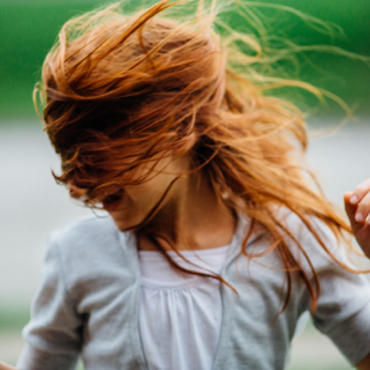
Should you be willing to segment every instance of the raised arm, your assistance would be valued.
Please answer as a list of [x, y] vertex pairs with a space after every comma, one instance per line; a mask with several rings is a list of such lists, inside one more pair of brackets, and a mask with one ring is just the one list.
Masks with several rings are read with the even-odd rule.
[[[370, 185], [370, 178], [357, 186], [353, 192], [345, 192], [344, 198], [345, 208], [351, 224], [353, 232], [360, 246], [368, 258], [370, 258]], [[355, 366], [359, 370], [370, 370], [370, 353], [363, 359]]]

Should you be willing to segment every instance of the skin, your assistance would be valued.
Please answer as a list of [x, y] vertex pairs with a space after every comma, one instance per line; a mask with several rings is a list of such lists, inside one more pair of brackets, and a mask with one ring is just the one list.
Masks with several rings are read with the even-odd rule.
[[[370, 178], [357, 186], [353, 192], [346, 192], [344, 195], [344, 199], [345, 209], [349, 218], [353, 232], [358, 243], [367, 257], [370, 258]], [[360, 370], [370, 370], [370, 354], [355, 366]]]
[[368, 258], [370, 258], [370, 178], [357, 186], [353, 192], [345, 192], [344, 198], [345, 208], [351, 224], [353, 232], [359, 244]]
[[364, 358], [360, 363], [356, 365], [356, 368], [359, 370], [369, 370], [370, 368], [370, 354]]
[[[206, 178], [199, 171], [195, 174], [190, 174], [177, 180], [166, 196], [159, 210], [146, 226], [149, 229], [159, 232], [171, 241], [179, 250], [216, 248], [229, 244], [235, 231], [236, 221], [232, 212], [223, 202], [219, 202]], [[123, 198], [114, 207], [104, 206], [113, 219], [118, 229], [124, 230], [141, 222], [162, 196], [171, 182], [179, 174], [189, 169], [189, 160], [185, 157], [171, 157], [160, 160], [155, 168], [157, 174], [146, 182], [142, 184], [127, 186], [123, 187], [124, 193]], [[136, 233], [140, 250], [157, 250], [145, 236], [145, 229]], [[186, 235], [180, 235], [180, 224], [185, 231]], [[147, 171], [148, 167], [144, 166], [137, 171]], [[168, 245], [164, 243], [163, 248], [170, 249]]]

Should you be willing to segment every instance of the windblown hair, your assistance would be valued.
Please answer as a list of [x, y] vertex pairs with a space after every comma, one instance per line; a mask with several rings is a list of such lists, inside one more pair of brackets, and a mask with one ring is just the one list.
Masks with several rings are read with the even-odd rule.
[[[43, 114], [45, 128], [55, 149], [62, 159], [62, 173], [59, 177], [53, 172], [54, 179], [69, 187], [71, 196], [94, 208], [108, 195], [113, 186], [132, 185], [146, 181], [151, 172], [140, 178], [135, 177], [135, 169], [143, 164], [155, 165], [158, 160], [170, 155], [180, 156], [188, 155], [193, 165], [190, 172], [203, 171], [209, 180], [218, 199], [234, 211], [245, 213], [251, 220], [249, 231], [244, 239], [241, 252], [251, 259], [254, 255], [244, 248], [256, 228], [262, 228], [271, 238], [271, 250], [277, 249], [284, 261], [288, 288], [282, 311], [287, 307], [291, 292], [292, 279], [295, 273], [304, 281], [311, 298], [311, 311], [315, 309], [320, 290], [319, 277], [298, 239], [294, 241], [309, 261], [314, 278], [314, 283], [293, 254], [286, 240], [286, 234], [294, 239], [291, 232], [279, 219], [274, 211], [279, 206], [296, 214], [332, 258], [345, 268], [351, 270], [335, 258], [316, 231], [311, 221], [312, 217], [323, 221], [339, 240], [344, 240], [350, 227], [319, 190], [313, 190], [310, 182], [316, 178], [303, 164], [307, 141], [305, 118], [300, 109], [290, 101], [264, 94], [264, 90], [282, 87], [299, 87], [309, 91], [321, 99], [325, 93], [305, 82], [264, 76], [258, 69], [267, 59], [256, 35], [239, 33], [217, 19], [220, 9], [214, 0], [207, 8], [204, 1], [198, 0], [195, 14], [180, 18], [168, 12], [173, 8], [187, 9], [191, 1], [176, 3], [170, 0], [163, 0], [135, 12], [122, 12], [122, 2], [83, 15], [67, 22], [60, 31], [58, 39], [46, 58], [42, 71], [42, 82], [35, 89], [35, 102], [39, 92], [44, 109]], [[176, 264], [167, 254], [159, 241], [163, 236], [152, 234], [152, 240], [173, 265], [186, 272], [193, 272]], [[161, 199], [137, 228], [142, 226], [154, 216], [169, 189]], [[218, 275], [196, 273], [203, 276], [210, 276], [228, 284]], [[215, 24], [225, 32], [215, 32]], [[250, 21], [257, 19], [244, 13]]]

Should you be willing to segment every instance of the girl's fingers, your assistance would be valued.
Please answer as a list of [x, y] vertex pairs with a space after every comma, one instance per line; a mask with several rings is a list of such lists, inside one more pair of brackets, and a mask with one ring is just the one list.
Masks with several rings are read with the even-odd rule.
[[349, 201], [351, 204], [356, 205], [370, 192], [370, 179], [368, 179], [366, 180], [357, 186], [353, 192]]
[[344, 199], [345, 209], [351, 224], [352, 229], [354, 234], [355, 234], [362, 228], [362, 224], [358, 223], [355, 219], [355, 217], [357, 209], [357, 204], [353, 204], [350, 200], [354, 197], [352, 192], [346, 192], [344, 195]]
[[345, 209], [349, 218], [353, 232], [360, 246], [363, 250], [366, 256], [370, 259], [370, 178], [356, 187], [355, 192], [345, 192], [344, 197]]
[[357, 205], [357, 209], [355, 215], [355, 221], [359, 223], [362, 223], [366, 221], [369, 223], [370, 203], [370, 192], [369, 192], [365, 194], [361, 200]]

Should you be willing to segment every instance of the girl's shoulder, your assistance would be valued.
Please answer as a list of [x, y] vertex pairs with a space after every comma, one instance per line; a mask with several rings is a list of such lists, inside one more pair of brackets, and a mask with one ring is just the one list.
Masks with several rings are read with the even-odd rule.
[[320, 218], [313, 215], [304, 215], [304, 219], [297, 214], [290, 210], [285, 207], [275, 207], [274, 210], [274, 215], [277, 221], [294, 237], [307, 242], [314, 237], [311, 229], [324, 239], [333, 241], [335, 239], [335, 235], [329, 226]]
[[49, 234], [47, 250], [42, 267], [41, 302], [47, 302], [57, 310], [59, 305], [63, 306], [68, 312], [72, 307], [80, 312], [86, 312], [102, 303], [102, 297], [107, 297], [107, 290], [112, 300], [121, 293], [123, 287], [131, 285], [135, 282], [135, 273], [132, 249], [133, 245], [130, 233], [124, 233], [119, 231], [111, 217], [83, 217]]
[[85, 268], [96, 266], [98, 261], [102, 264], [105, 262], [109, 263], [118, 258], [122, 258], [125, 250], [129, 243], [129, 235], [118, 230], [114, 222], [110, 216], [99, 217], [95, 216], [88, 216], [76, 220], [59, 229], [52, 232], [48, 238], [48, 249], [55, 249], [60, 259], [61, 264], [70, 268], [81, 268], [83, 261]]
[[311, 215], [305, 215], [305, 221], [295, 213], [288, 209], [282, 207], [276, 209], [276, 218], [287, 231], [283, 233], [293, 255], [300, 260], [306, 260], [307, 256], [315, 266], [326, 266], [335, 264], [332, 256], [344, 263], [348, 264], [349, 250], [344, 238], [345, 235], [336, 235], [326, 222], [318, 217]]
[[80, 245], [87, 244], [93, 240], [112, 237], [112, 235], [115, 235], [118, 231], [111, 217], [110, 216], [98, 217], [94, 215], [82, 217], [50, 233], [49, 239], [54, 241], [56, 243], [64, 246], [71, 243]]

